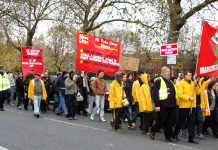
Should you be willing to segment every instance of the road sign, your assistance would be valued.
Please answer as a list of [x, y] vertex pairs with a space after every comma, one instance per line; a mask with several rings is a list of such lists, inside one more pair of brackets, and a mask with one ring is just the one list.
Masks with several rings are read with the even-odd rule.
[[172, 65], [176, 64], [176, 56], [167, 56], [167, 64]]
[[163, 56], [167, 56], [178, 55], [178, 44], [176, 43], [172, 44], [166, 44], [161, 46], [160, 51], [160, 55]]

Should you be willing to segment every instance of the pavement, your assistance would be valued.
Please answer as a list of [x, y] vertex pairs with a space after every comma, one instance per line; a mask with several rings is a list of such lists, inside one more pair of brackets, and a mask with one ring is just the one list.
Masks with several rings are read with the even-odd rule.
[[[5, 105], [5, 112], [0, 112], [0, 150], [217, 150], [218, 146], [218, 139], [216, 139], [211, 136], [205, 137], [207, 138], [203, 140], [199, 140], [200, 144], [191, 144], [187, 142], [187, 137], [180, 137], [181, 142], [175, 143], [171, 143], [165, 142], [164, 138], [163, 133], [156, 133], [156, 140], [151, 140], [147, 135], [143, 135], [139, 129], [131, 130], [127, 128], [127, 124], [123, 124], [123, 129], [122, 127], [121, 133], [114, 133], [110, 127], [109, 122], [99, 122], [97, 118], [95, 121], [91, 121], [89, 117], [77, 116], [78, 120], [69, 120], [63, 116], [58, 116], [52, 112], [45, 113], [41, 115], [39, 119], [33, 117], [33, 114], [31, 110], [19, 110], [16, 108]], [[110, 113], [105, 113], [105, 119], [109, 121], [112, 118]]]

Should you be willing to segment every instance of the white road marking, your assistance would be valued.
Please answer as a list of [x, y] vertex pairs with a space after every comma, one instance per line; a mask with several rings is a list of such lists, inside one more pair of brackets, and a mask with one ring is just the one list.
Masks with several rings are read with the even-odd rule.
[[167, 144], [173, 146], [178, 147], [189, 150], [202, 150], [197, 148], [196, 148], [182, 145], [170, 143]]
[[109, 132], [109, 130], [106, 130], [93, 127], [84, 125], [77, 124], [75, 123], [67, 122], [63, 121], [50, 118], [43, 118], [43, 119], [52, 121], [66, 124], [80, 127], [89, 128], [95, 130]]
[[0, 145], [0, 150], [10, 150], [6, 148], [5, 148], [1, 146]]

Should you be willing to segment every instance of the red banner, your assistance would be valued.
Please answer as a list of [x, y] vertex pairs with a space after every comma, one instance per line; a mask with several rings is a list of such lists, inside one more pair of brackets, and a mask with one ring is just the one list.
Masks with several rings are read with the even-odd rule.
[[22, 70], [24, 76], [26, 76], [31, 69], [35, 72], [33, 73], [39, 73], [43, 74], [44, 70], [44, 65], [43, 61], [42, 50], [37, 48], [22, 48], [22, 54], [21, 58]]
[[121, 43], [90, 35], [81, 33], [77, 33], [77, 52], [76, 69], [78, 70], [90, 72], [95, 72], [95, 73], [99, 70], [104, 70], [105, 74], [112, 75], [113, 75], [119, 70], [121, 53]]
[[167, 56], [178, 55], [178, 47], [177, 43], [173, 44], [166, 44], [161, 46], [160, 51], [160, 56]]
[[198, 60], [196, 72], [198, 76], [218, 76], [218, 44], [215, 40], [217, 39], [216, 34], [217, 31], [218, 33], [218, 27], [215, 28], [211, 26], [206, 22], [205, 22], [203, 26], [203, 28], [201, 40], [200, 51], [198, 56]]

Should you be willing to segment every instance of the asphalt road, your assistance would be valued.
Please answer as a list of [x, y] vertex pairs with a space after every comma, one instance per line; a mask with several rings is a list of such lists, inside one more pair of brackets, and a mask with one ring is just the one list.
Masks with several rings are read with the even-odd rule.
[[[186, 138], [181, 138], [181, 142], [175, 144], [173, 143], [168, 143], [164, 141], [163, 133], [158, 133], [155, 140], [151, 140], [148, 136], [142, 135], [139, 129], [135, 130], [131, 130], [127, 129], [127, 124], [123, 125], [123, 128], [120, 134], [112, 132], [109, 124], [96, 121], [92, 121], [87, 117], [77, 116], [78, 120], [68, 120], [62, 116], [58, 116], [51, 112], [46, 113], [41, 115], [39, 119], [33, 117], [32, 111], [18, 110], [12, 107], [6, 106], [4, 112], [0, 112], [0, 150], [218, 150], [218, 139], [215, 139], [209, 136], [204, 140], [200, 140], [200, 144], [197, 145], [188, 143]], [[112, 114], [106, 114], [106, 119], [110, 120]]]

